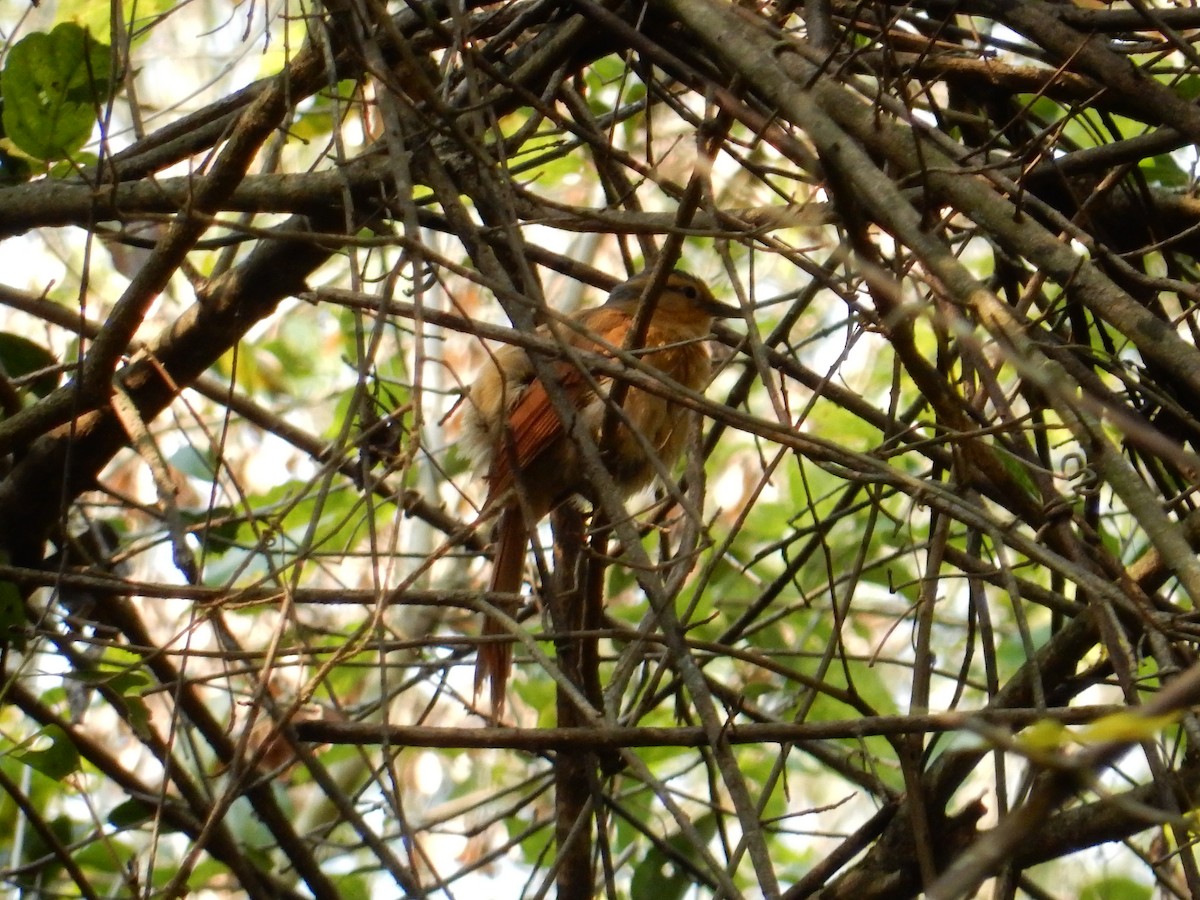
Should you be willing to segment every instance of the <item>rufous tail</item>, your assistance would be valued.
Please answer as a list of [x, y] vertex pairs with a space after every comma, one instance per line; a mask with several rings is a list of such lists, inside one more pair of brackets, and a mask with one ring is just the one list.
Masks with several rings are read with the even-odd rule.
[[[508, 508], [503, 511], [497, 526], [490, 588], [491, 592], [518, 594], [522, 585], [528, 534], [520, 508]], [[477, 655], [474, 690], [477, 697], [486, 681], [489, 685], [492, 716], [500, 720], [505, 710], [507, 685], [512, 668], [513, 646], [511, 633], [490, 616], [485, 616], [481, 628], [481, 637], [505, 636], [509, 640], [496, 640], [480, 644]], [[493, 603], [510, 615], [516, 612], [518, 602], [493, 599]]]

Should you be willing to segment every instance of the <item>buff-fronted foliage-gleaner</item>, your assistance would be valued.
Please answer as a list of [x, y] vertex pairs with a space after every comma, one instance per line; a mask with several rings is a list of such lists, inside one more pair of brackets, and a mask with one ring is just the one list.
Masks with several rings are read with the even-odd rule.
[[[487, 496], [483, 515], [496, 515], [491, 592], [514, 595], [521, 591], [531, 533], [561, 502], [591, 493], [581, 451], [558, 412], [526, 351], [511, 344], [496, 351], [484, 364], [470, 390], [463, 415], [468, 446], [476, 448], [486, 465]], [[555, 337], [573, 350], [612, 355], [612, 348], [630, 348], [644, 364], [693, 391], [704, 391], [712, 372], [707, 342], [714, 318], [739, 315], [737, 308], [718, 302], [702, 280], [678, 270], [670, 273], [654, 303], [644, 338], [635, 348], [626, 345], [652, 274], [648, 269], [614, 288], [604, 304], [571, 315], [572, 325], [541, 326], [539, 334]], [[566, 358], [550, 363], [561, 393], [602, 452], [601, 461], [623, 498], [647, 486], [658, 472], [671, 469], [692, 432], [690, 410], [660, 395], [633, 386], [614, 391], [611, 377], [585, 372]], [[481, 644], [477, 657], [475, 691], [488, 683], [493, 716], [502, 716], [512, 661], [512, 640], [490, 640]], [[484, 617], [482, 636], [495, 638], [509, 633], [490, 617]], [[621, 401], [620, 415], [609, 414], [610, 394]], [[504, 611], [516, 611], [511, 602]]]

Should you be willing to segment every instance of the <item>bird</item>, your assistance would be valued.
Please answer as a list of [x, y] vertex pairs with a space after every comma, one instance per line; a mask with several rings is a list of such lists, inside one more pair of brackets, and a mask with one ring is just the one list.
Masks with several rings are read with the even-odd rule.
[[[491, 353], [467, 394], [463, 418], [465, 443], [483, 465], [487, 492], [480, 518], [495, 516], [490, 592], [518, 595], [523, 582], [526, 552], [537, 524], [561, 504], [577, 497], [589, 498], [590, 490], [582, 453], [525, 350], [509, 344]], [[711, 376], [711, 361], [706, 341], [715, 318], [740, 315], [740, 310], [717, 300], [703, 280], [678, 269], [668, 273], [638, 347], [626, 347], [653, 272], [648, 268], [613, 288], [605, 303], [570, 315], [570, 324], [544, 325], [537, 330], [542, 337], [554, 337], [571, 349], [613, 356], [613, 348], [635, 351], [641, 362], [691, 390], [703, 391]], [[632, 386], [614, 393], [621, 403], [621, 415], [609, 414], [612, 377], [583, 371], [567, 358], [549, 363], [560, 391], [600, 450], [604, 466], [624, 500], [650, 484], [657, 472], [674, 464], [691, 432], [690, 410], [661, 396]], [[513, 653], [512, 641], [481, 642], [475, 668], [475, 696], [488, 684], [493, 718], [502, 718]], [[486, 614], [480, 634], [493, 638], [510, 634]], [[515, 613], [515, 601], [497, 603], [504, 612]]]

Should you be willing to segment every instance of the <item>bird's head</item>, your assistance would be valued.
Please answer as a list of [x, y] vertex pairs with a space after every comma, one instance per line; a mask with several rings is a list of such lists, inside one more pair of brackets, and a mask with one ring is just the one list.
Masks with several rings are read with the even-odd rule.
[[[701, 324], [707, 328], [715, 318], [741, 316], [739, 308], [718, 301], [705, 283], [695, 276], [676, 269], [668, 277], [655, 307], [655, 316], [674, 317], [682, 322]], [[606, 304], [635, 310], [637, 305], [652, 277], [652, 270], [646, 270], [614, 288]]]

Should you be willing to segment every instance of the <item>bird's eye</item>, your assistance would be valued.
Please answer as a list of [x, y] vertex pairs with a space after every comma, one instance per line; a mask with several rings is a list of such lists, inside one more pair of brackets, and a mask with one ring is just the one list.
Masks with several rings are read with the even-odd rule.
[[691, 284], [688, 284], [681, 288], [681, 293], [690, 300], [697, 300], [699, 296], [699, 292], [696, 286]]

